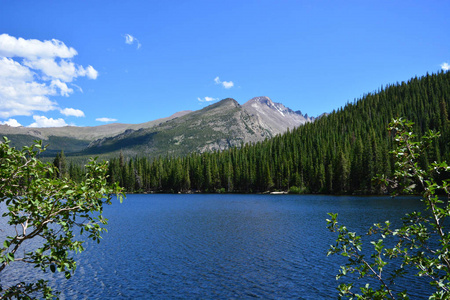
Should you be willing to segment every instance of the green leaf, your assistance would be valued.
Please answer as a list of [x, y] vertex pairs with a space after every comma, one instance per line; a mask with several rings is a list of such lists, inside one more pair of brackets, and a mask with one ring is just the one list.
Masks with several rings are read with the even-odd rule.
[[7, 253], [6, 257], [7, 261], [12, 262], [15, 260], [14, 254], [10, 252], [8, 253]]

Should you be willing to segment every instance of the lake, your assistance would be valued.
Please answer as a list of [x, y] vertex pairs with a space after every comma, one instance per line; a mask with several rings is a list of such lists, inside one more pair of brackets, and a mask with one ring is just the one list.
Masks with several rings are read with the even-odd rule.
[[[337, 299], [336, 287], [342, 280], [336, 281], [335, 276], [345, 260], [338, 256], [326, 257], [328, 246], [334, 242], [336, 235], [326, 229], [327, 212], [337, 212], [340, 223], [346, 224], [351, 231], [364, 232], [375, 222], [396, 221], [407, 212], [421, 208], [421, 202], [416, 198], [367, 197], [302, 195], [218, 195], [214, 194], [182, 195], [128, 195], [128, 196], [121, 205], [115, 200], [113, 205], [106, 207], [104, 215], [109, 219], [108, 231], [100, 244], [88, 242], [85, 252], [77, 256], [78, 267], [74, 276], [69, 281], [55, 275], [52, 281], [62, 292], [62, 299], [248, 299], [252, 298], [271, 299]], [[408, 289], [413, 288], [413, 299], [426, 299], [426, 289], [417, 278], [409, 278], [407, 284]], [[23, 275], [10, 271], [3, 275], [12, 278]]]

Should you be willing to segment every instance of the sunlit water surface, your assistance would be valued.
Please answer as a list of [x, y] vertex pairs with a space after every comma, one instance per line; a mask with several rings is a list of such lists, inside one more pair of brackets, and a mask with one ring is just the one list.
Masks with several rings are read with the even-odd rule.
[[[373, 197], [281, 195], [129, 195], [121, 205], [116, 201], [105, 209], [104, 215], [109, 219], [108, 231], [100, 244], [90, 242], [86, 244], [86, 251], [77, 256], [78, 266], [75, 275], [68, 281], [59, 276], [50, 277], [52, 284], [62, 292], [62, 298], [71, 299], [246, 299], [250, 298], [273, 299], [337, 299], [336, 287], [340, 282], [334, 278], [344, 260], [338, 256], [326, 257], [328, 246], [333, 243], [337, 236], [326, 229], [327, 212], [337, 212], [341, 223], [346, 224], [351, 231], [365, 232], [373, 223], [398, 220], [408, 211], [420, 209], [422, 204], [418, 199], [379, 197]], [[413, 289], [411, 295], [415, 299], [425, 299], [427, 286], [419, 283], [420, 279], [413, 277], [400, 284], [399, 288]], [[28, 272], [24, 275], [21, 268], [9, 269], [0, 276], [3, 283], [20, 279], [30, 279], [33, 275]]]

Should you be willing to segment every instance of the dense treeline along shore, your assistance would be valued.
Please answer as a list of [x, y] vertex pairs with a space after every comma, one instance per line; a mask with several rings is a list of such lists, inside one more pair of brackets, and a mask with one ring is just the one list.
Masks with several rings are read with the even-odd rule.
[[[387, 192], [371, 180], [377, 174], [391, 175], [393, 168], [393, 162], [389, 154], [393, 145], [392, 137], [386, 129], [389, 122], [394, 118], [404, 117], [415, 122], [414, 132], [419, 136], [431, 129], [441, 131], [441, 137], [427, 150], [421, 163], [424, 167], [433, 161], [450, 161], [449, 143], [450, 135], [449, 123], [447, 110], [450, 104], [450, 72], [442, 72], [383, 87], [374, 93], [370, 93], [338, 110], [311, 123], [306, 124], [286, 133], [260, 143], [244, 145], [220, 152], [194, 153], [181, 157], [162, 157], [156, 158], [136, 157], [132, 158], [121, 156], [110, 160], [109, 171], [109, 181], [117, 182], [129, 192], [232, 192], [245, 193], [275, 191], [289, 191], [298, 193], [357, 194], [377, 194]], [[66, 167], [64, 163], [63, 171], [73, 178], [81, 177], [82, 170], [74, 164]], [[61, 165], [61, 155], [54, 160]]]

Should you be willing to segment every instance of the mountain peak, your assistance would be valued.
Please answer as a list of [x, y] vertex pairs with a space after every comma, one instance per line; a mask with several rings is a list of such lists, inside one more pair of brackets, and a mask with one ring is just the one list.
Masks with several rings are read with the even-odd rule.
[[223, 107], [230, 108], [236, 108], [240, 107], [239, 103], [234, 99], [230, 98], [226, 98], [210, 105], [202, 109], [205, 110], [211, 110], [219, 108], [225, 108]]
[[274, 105], [274, 103], [269, 97], [265, 96], [257, 96], [259, 97], [255, 97], [249, 100], [246, 104], [249, 103], [250, 105], [254, 103], [258, 103], [269, 106], [269, 107]]
[[240, 106], [238, 102], [235, 99], [231, 98], [226, 98], [222, 100], [217, 103], [228, 104], [229, 104], [233, 105], [237, 107]]
[[305, 123], [313, 121], [313, 120], [302, 115], [300, 111], [296, 112], [280, 103], [273, 102], [268, 96], [260, 96], [251, 99], [244, 104], [243, 107], [248, 113], [257, 117], [261, 126], [266, 129], [275, 134], [282, 133], [288, 128], [292, 129]]

